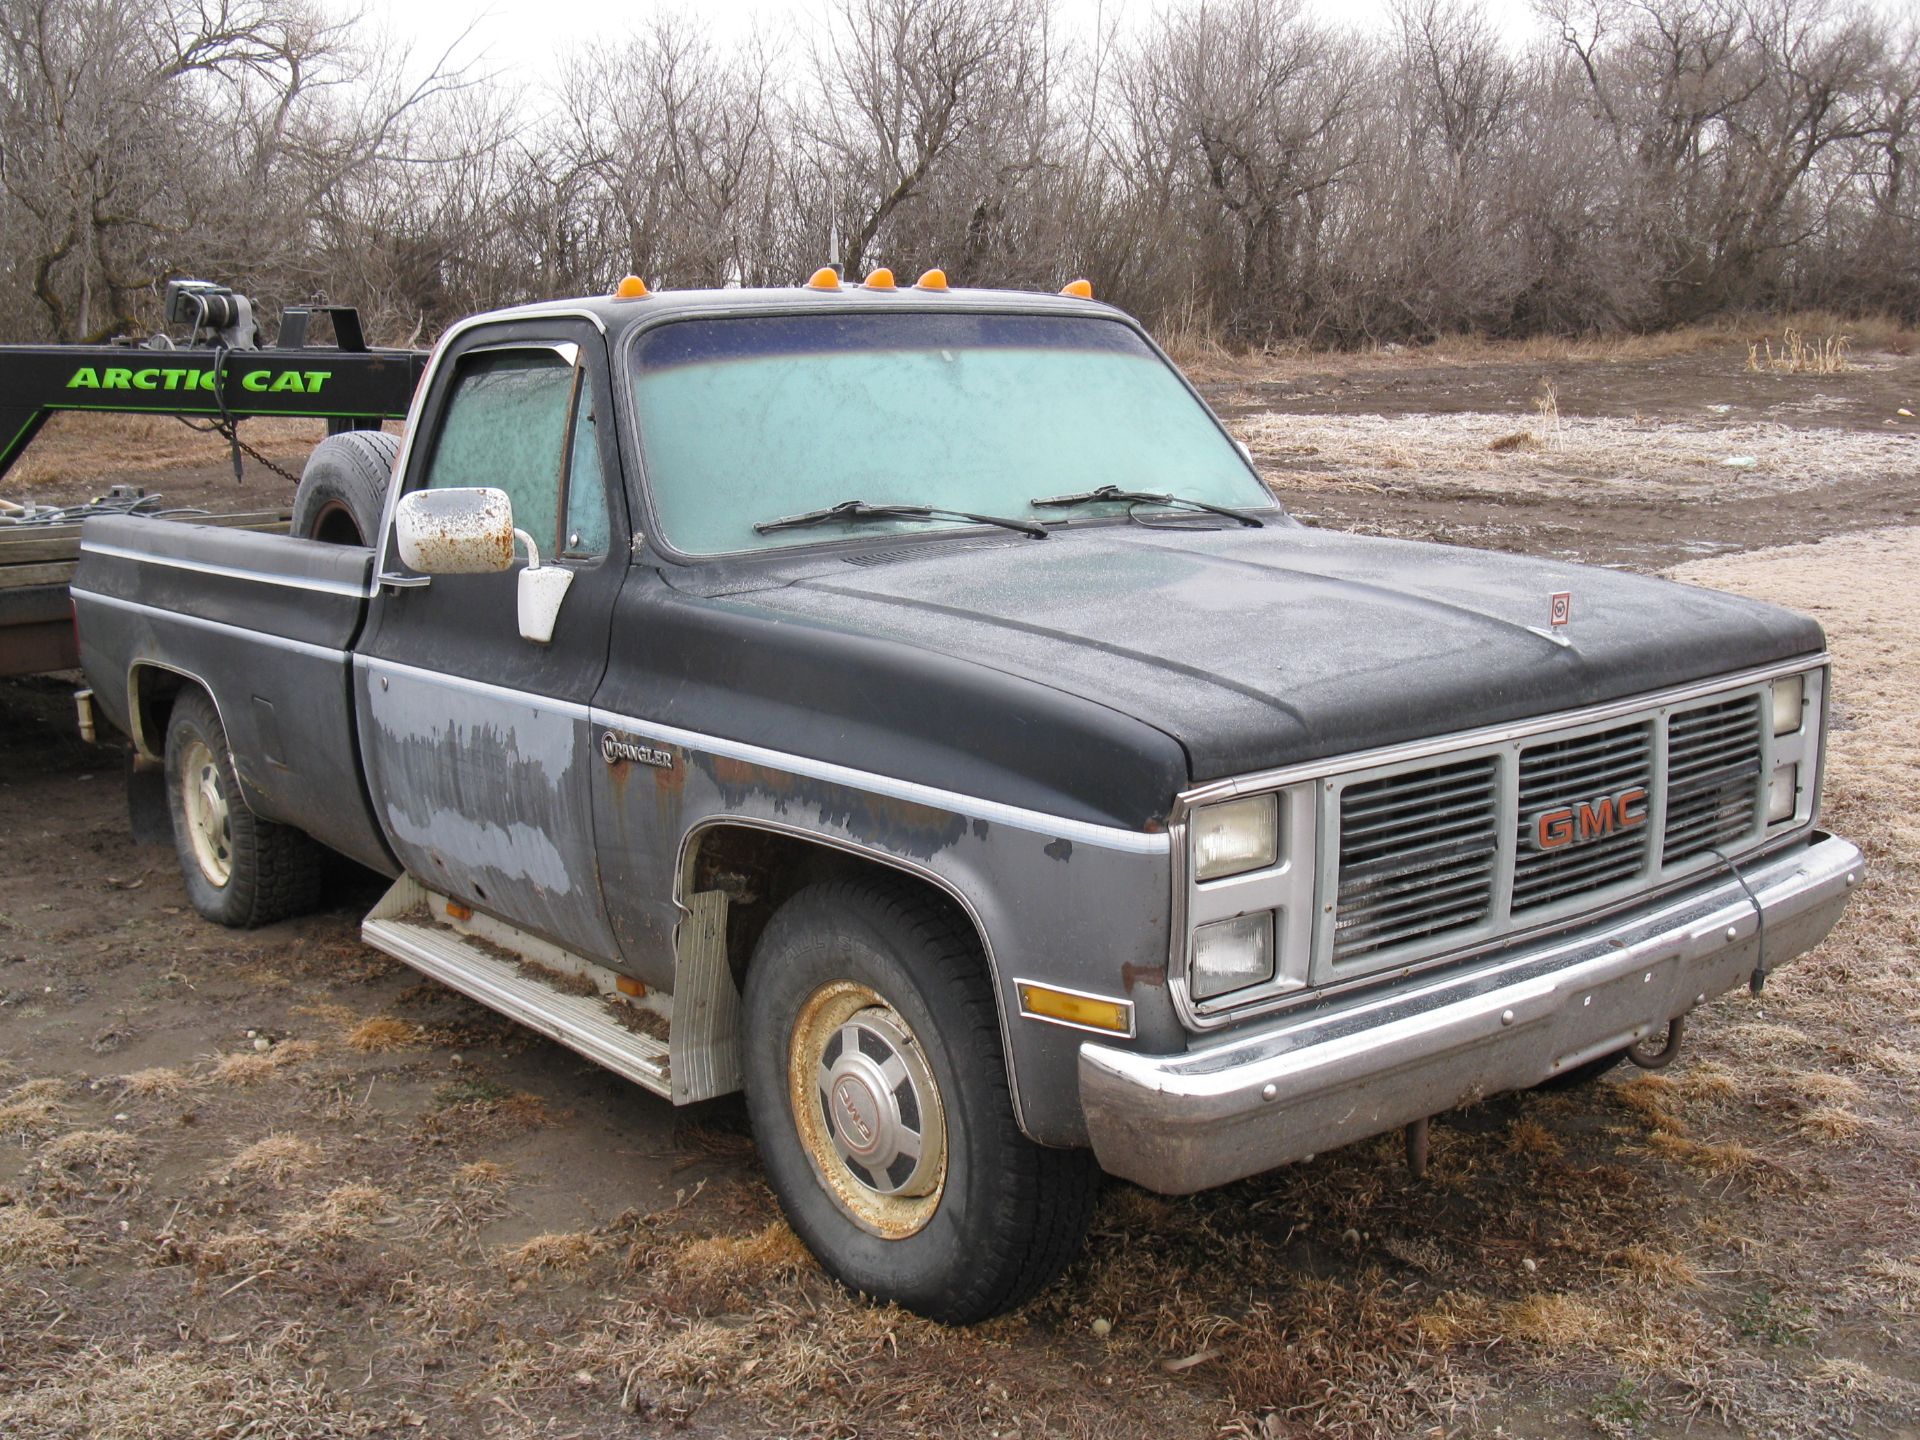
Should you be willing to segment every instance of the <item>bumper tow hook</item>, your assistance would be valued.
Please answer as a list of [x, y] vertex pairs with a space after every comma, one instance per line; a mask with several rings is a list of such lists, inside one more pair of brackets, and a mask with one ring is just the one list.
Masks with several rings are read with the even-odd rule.
[[1670, 1021], [1662, 1044], [1650, 1049], [1645, 1039], [1629, 1047], [1626, 1052], [1627, 1058], [1638, 1067], [1649, 1071], [1662, 1069], [1670, 1065], [1679, 1053], [1686, 1029], [1686, 1016], [1676, 1016]]

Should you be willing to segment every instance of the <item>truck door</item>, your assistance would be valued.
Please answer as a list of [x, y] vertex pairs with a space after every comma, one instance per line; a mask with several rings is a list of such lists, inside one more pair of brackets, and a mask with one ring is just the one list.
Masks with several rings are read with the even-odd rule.
[[[517, 545], [513, 569], [496, 574], [407, 577], [380, 586], [355, 663], [361, 745], [376, 809], [398, 859], [428, 887], [599, 961], [615, 957], [595, 863], [589, 785], [594, 771], [587, 707], [605, 668], [611, 611], [628, 563], [627, 526], [603, 337], [585, 319], [529, 319], [457, 333], [438, 362], [405, 463], [402, 489], [487, 486], [506, 491], [516, 526], [533, 536], [542, 560], [574, 572], [549, 644], [522, 639], [517, 618], [517, 576], [527, 561]], [[391, 503], [378, 561], [384, 576], [404, 571], [391, 541]]]

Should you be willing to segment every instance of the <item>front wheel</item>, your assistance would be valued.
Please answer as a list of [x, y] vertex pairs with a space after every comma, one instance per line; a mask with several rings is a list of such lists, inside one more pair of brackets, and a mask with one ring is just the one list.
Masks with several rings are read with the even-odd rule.
[[773, 917], [756, 948], [745, 991], [747, 1104], [769, 1179], [792, 1226], [830, 1273], [853, 1290], [946, 1323], [973, 1323], [1018, 1305], [1047, 1284], [1079, 1252], [1089, 1219], [1098, 1175], [1088, 1154], [1040, 1147], [1022, 1135], [1014, 1118], [990, 980], [972, 932], [945, 905], [901, 883], [859, 881], [818, 884], [795, 894]]
[[187, 689], [177, 698], [169, 718], [166, 741], [166, 779], [176, 850], [190, 901], [202, 916], [233, 928], [251, 928], [312, 910], [318, 902], [322, 876], [322, 851], [305, 833], [254, 816], [242, 796], [222, 724], [213, 703], [199, 689]]

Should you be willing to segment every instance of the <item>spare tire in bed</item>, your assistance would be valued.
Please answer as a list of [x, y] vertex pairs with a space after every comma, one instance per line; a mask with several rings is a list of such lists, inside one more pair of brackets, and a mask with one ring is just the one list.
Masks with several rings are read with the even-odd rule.
[[329, 543], [370, 546], [378, 535], [395, 456], [401, 443], [398, 436], [375, 430], [354, 430], [326, 437], [316, 448], [306, 464], [295, 493], [290, 531], [293, 535]]

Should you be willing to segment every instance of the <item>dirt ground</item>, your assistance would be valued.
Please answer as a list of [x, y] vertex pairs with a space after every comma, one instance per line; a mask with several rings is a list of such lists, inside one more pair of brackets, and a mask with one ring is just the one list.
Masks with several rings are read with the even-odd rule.
[[[1826, 823], [1867, 848], [1873, 870], [1834, 938], [1755, 997], [1728, 995], [1697, 1017], [1684, 1059], [1660, 1075], [1622, 1070], [1580, 1092], [1504, 1097], [1436, 1121], [1429, 1179], [1410, 1181], [1391, 1137], [1185, 1201], [1110, 1185], [1085, 1259], [1024, 1312], [963, 1333], [853, 1303], [822, 1278], [777, 1219], [736, 1102], [676, 1112], [359, 945], [356, 925], [379, 886], [343, 873], [325, 913], [244, 935], [207, 926], [189, 911], [171, 853], [131, 844], [113, 755], [72, 739], [67, 686], [54, 679], [0, 684], [0, 1433], [10, 1437], [867, 1435], [1074, 1436], [1504, 1435], [1920, 1435], [1920, 827], [1909, 806], [1920, 767], [1920, 527], [1919, 361], [1888, 349], [1837, 375], [1753, 374], [1730, 346], [1666, 357], [1387, 356], [1204, 367], [1203, 381], [1290, 503], [1313, 521], [1658, 569], [1812, 610], [1827, 627], [1837, 666]], [[196, 504], [235, 491], [216, 454], [143, 470], [138, 436], [110, 433], [119, 475]], [[6, 495], [85, 494], [102, 436], [73, 435]], [[289, 488], [253, 477], [237, 509]]]

